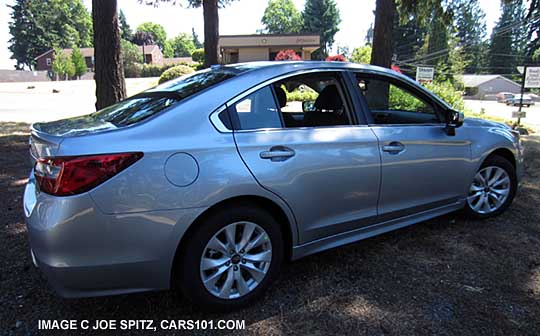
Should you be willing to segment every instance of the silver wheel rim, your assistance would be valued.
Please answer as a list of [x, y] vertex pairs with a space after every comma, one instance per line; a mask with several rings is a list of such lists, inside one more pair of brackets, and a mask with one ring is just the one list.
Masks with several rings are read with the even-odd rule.
[[200, 276], [205, 287], [212, 295], [224, 299], [235, 299], [243, 296], [253, 291], [264, 279], [269, 269], [272, 258], [272, 246], [268, 235], [264, 229], [255, 223], [244, 221], [228, 224], [215, 234], [209, 241], [203, 251], [200, 263]]
[[480, 214], [489, 214], [499, 209], [505, 202], [510, 192], [511, 186], [511, 181], [507, 172], [502, 168], [494, 166], [490, 166], [482, 169], [476, 174], [469, 190], [469, 195], [467, 199], [468, 204], [473, 211]]

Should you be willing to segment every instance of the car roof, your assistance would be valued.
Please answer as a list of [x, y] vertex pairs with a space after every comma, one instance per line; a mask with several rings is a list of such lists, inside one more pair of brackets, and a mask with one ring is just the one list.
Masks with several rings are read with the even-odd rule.
[[368, 70], [390, 74], [394, 75], [399, 73], [390, 69], [378, 66], [363, 64], [349, 62], [327, 61], [254, 61], [256, 62], [239, 63], [220, 66], [212, 66], [217, 68], [221, 67], [239, 70], [240, 73], [255, 71], [265, 72], [270, 71], [275, 75], [284, 74], [296, 70], [305, 70], [323, 68], [330, 68], [354, 70]]

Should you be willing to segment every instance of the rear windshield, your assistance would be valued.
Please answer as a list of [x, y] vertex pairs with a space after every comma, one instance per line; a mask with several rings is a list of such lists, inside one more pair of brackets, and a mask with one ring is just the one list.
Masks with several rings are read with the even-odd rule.
[[166, 82], [151, 89], [94, 113], [91, 116], [97, 119], [111, 123], [117, 126], [127, 126], [139, 122], [156, 114], [186, 98], [233, 77], [237, 75], [241, 70], [234, 68], [222, 68], [218, 70], [204, 70]]

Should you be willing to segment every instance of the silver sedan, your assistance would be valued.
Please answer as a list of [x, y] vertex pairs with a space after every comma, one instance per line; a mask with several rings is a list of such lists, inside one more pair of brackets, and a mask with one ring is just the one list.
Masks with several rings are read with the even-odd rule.
[[522, 149], [518, 134], [502, 124], [467, 117], [407, 77], [387, 69], [339, 62], [267, 62], [217, 66], [165, 83], [98, 112], [86, 116], [33, 125], [29, 146], [34, 164], [24, 195], [24, 207], [33, 259], [59, 294], [65, 297], [85, 297], [177, 288], [196, 304], [213, 309], [229, 309], [244, 305], [261, 295], [278, 273], [283, 262], [363, 239], [461, 209], [479, 219], [500, 214], [509, 207], [515, 195], [522, 170]]

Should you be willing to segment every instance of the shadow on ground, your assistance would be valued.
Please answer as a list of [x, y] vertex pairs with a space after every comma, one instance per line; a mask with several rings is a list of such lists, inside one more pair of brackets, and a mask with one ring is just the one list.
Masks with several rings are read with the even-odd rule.
[[[224, 314], [208, 314], [197, 311], [186, 301], [168, 292], [150, 293], [87, 299], [67, 300], [56, 297], [49, 289], [37, 270], [31, 266], [22, 211], [22, 195], [28, 171], [26, 124], [2, 124], [0, 128], [0, 210], [2, 214], [0, 257], [0, 334], [15, 335], [42, 334], [37, 328], [38, 320], [57, 319], [151, 319], [155, 321], [185, 319], [245, 319], [247, 334], [304, 334], [324, 335], [336, 333], [362, 335], [434, 334], [443, 335], [537, 335], [540, 328], [540, 185], [540, 137], [527, 137], [526, 142], [526, 177], [521, 191], [509, 211], [497, 218], [485, 221], [472, 221], [459, 214], [452, 214], [381, 236], [305, 258], [285, 266], [279, 281], [274, 284], [263, 299], [247, 309]], [[158, 332], [132, 331], [128, 334], [170, 334], [158, 328]], [[83, 333], [79, 330], [60, 333], [72, 335]], [[197, 331], [202, 334], [212, 331]]]

